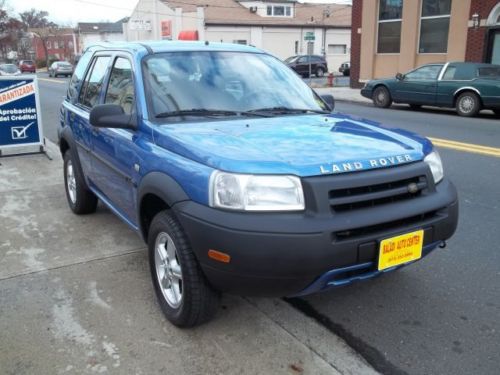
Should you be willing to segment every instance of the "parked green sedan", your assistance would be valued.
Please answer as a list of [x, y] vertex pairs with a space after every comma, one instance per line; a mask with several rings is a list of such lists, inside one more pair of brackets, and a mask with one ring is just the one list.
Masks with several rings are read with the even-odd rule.
[[477, 115], [481, 109], [492, 109], [496, 115], [500, 115], [500, 65], [456, 62], [442, 64], [427, 64], [405, 74], [398, 73], [395, 78], [374, 80], [369, 81], [361, 91], [363, 96], [373, 100], [375, 106], [386, 108], [393, 103], [407, 103], [412, 108], [416, 109], [423, 105], [456, 108], [458, 115], [471, 117]]

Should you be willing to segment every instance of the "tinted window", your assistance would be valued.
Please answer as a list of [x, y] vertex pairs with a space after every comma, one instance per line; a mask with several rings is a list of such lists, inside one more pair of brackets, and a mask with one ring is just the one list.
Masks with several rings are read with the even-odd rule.
[[108, 65], [109, 65], [110, 57], [106, 56], [96, 57], [91, 71], [88, 72], [85, 81], [85, 89], [83, 92], [83, 87], [80, 97], [80, 103], [85, 106], [91, 108], [98, 103], [99, 97], [107, 69]]
[[442, 65], [427, 65], [429, 66], [424, 66], [406, 74], [405, 79], [410, 80], [432, 80], [437, 79], [438, 75], [442, 68]]
[[106, 95], [105, 103], [119, 105], [123, 108], [125, 113], [129, 114], [132, 113], [135, 101], [134, 84], [131, 63], [127, 59], [119, 57], [116, 60], [111, 72], [109, 83]]
[[481, 77], [492, 77], [499, 78], [500, 76], [500, 67], [483, 67], [478, 69], [478, 75]]
[[74, 71], [74, 73], [70, 82], [68, 90], [68, 99], [72, 100], [77, 98], [78, 91], [78, 87], [83, 78], [89, 62], [92, 56], [91, 52], [86, 52], [80, 59]]

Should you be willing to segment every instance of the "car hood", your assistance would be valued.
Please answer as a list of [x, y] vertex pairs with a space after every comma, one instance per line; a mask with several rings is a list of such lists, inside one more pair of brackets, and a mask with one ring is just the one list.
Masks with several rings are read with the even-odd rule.
[[325, 174], [331, 174], [386, 167], [422, 160], [432, 149], [432, 144], [426, 139], [402, 130], [389, 130], [376, 123], [340, 114], [330, 115], [304, 115], [251, 119], [226, 119], [219, 121], [168, 124], [154, 127], [154, 138], [157, 145], [185, 157], [219, 170], [241, 173], [268, 174], [292, 174], [304, 177]]

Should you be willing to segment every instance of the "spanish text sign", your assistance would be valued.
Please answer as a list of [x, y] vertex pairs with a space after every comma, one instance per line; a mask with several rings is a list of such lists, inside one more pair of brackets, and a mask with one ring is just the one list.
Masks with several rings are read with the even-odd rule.
[[22, 146], [43, 146], [43, 137], [38, 93], [37, 76], [19, 76], [17, 77], [0, 77], [0, 151], [6, 148]]

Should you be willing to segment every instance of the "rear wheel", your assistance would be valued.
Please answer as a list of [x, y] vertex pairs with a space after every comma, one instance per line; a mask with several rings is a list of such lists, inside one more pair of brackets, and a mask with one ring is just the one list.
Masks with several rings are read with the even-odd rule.
[[192, 327], [208, 321], [214, 316], [217, 310], [219, 301], [219, 294], [208, 283], [189, 244], [188, 239], [183, 229], [172, 213], [166, 210], [156, 214], [151, 224], [148, 237], [149, 261], [153, 285], [161, 308], [167, 319], [177, 326], [182, 327]]
[[64, 177], [67, 200], [71, 210], [76, 214], [80, 215], [83, 214], [87, 214], [95, 212], [97, 206], [98, 200], [96, 196], [91, 191], [86, 188], [84, 180], [73, 156], [71, 150], [67, 150], [64, 155]]
[[324, 76], [325, 72], [324, 68], [320, 67], [318, 67], [315, 74], [316, 74], [316, 77], [320, 78]]
[[392, 99], [389, 91], [386, 87], [382, 86], [379, 86], [374, 90], [372, 98], [374, 105], [381, 108], [386, 108], [390, 107], [392, 103]]
[[456, 103], [456, 109], [457, 113], [461, 116], [467, 117], [471, 117], [476, 116], [479, 112], [481, 108], [481, 104], [479, 96], [473, 92], [464, 92], [458, 96]]

